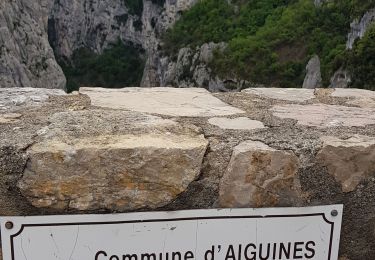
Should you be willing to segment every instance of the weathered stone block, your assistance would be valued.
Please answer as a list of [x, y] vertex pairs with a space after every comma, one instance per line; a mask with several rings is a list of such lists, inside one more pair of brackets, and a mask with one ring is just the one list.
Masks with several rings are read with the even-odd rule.
[[334, 176], [336, 180], [342, 185], [343, 192], [350, 192], [356, 189], [359, 183], [370, 176], [375, 175], [375, 138], [371, 137], [355, 135], [355, 136], [345, 140], [330, 136], [321, 138], [323, 142], [323, 147], [317, 156], [317, 161], [328, 169], [328, 173]]
[[75, 139], [65, 142], [58, 140], [50, 140], [36, 144], [29, 151], [29, 160], [19, 187], [24, 196], [36, 207], [46, 207], [61, 210], [65, 209], [88, 210], [109, 209], [122, 211], [143, 208], [156, 208], [168, 204], [190, 184], [200, 173], [202, 160], [206, 149], [207, 143], [203, 136], [169, 135], [157, 135], [146, 134], [142, 135], [135, 135], [101, 136]]
[[219, 205], [225, 207], [256, 207], [292, 205], [294, 200], [298, 200], [298, 181], [296, 177], [296, 173], [298, 168], [298, 159], [294, 153], [290, 151], [282, 151], [276, 150], [260, 142], [250, 141], [246, 141], [235, 147], [226, 172], [222, 179], [220, 186]]

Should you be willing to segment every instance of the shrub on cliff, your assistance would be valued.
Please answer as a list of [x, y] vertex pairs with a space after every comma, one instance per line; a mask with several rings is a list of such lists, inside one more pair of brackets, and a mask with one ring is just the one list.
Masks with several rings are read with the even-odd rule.
[[67, 88], [69, 92], [76, 90], [81, 86], [90, 86], [99, 87], [118, 88], [132, 86], [139, 86], [143, 73], [145, 61], [142, 52], [140, 48], [131, 44], [125, 44], [119, 41], [111, 46], [100, 55], [99, 55], [86, 48], [81, 48], [74, 52], [71, 62], [68, 63], [60, 62], [67, 78]]
[[366, 34], [362, 39], [357, 41], [353, 49], [349, 55], [348, 63], [347, 66], [353, 75], [352, 86], [356, 88], [364, 88], [368, 89], [375, 90], [375, 25], [370, 28]]
[[324, 85], [328, 86], [330, 77], [334, 71], [344, 64], [346, 52], [345, 47], [347, 34], [350, 28], [350, 22], [375, 5], [374, 0], [340, 0], [326, 1], [319, 7], [314, 6], [314, 0], [234, 0], [230, 2], [223, 0], [202, 0], [187, 12], [183, 14], [181, 19], [164, 35], [164, 48], [167, 54], [175, 57], [179, 49], [186, 46], [195, 47], [207, 42], [228, 42], [228, 49], [223, 53], [218, 53], [210, 65], [215, 73], [224, 76], [237, 77], [257, 83], [285, 87], [298, 87], [302, 85], [305, 72], [304, 68], [309, 58], [314, 54], [318, 54], [321, 60]]

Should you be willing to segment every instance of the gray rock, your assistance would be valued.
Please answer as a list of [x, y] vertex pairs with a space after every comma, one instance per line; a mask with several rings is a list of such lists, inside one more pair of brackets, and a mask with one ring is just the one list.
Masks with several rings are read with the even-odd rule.
[[54, 89], [64, 89], [66, 81], [62, 71], [55, 59], [52, 49], [49, 44], [47, 33], [47, 20], [49, 8], [51, 1], [46, 0], [40, 1], [17, 0], [15, 1], [0, 1], [0, 88], [19, 87], [47, 88]]
[[213, 75], [212, 71], [208, 66], [209, 62], [212, 60], [214, 51], [222, 51], [226, 48], [227, 44], [223, 43], [217, 43], [209, 42], [211, 43], [206, 43], [199, 47], [193, 50], [193, 49], [186, 47], [179, 50], [178, 56], [176, 61], [169, 61], [169, 57], [164, 57], [159, 67], [161, 78], [161, 86], [190, 87], [202, 87], [208, 89], [212, 92], [226, 92], [240, 89], [242, 85], [242, 82], [235, 79], [220, 79], [217, 75]]
[[49, 89], [35, 88], [0, 88], [0, 114], [2, 110], [8, 110], [15, 107], [25, 106], [29, 107], [42, 104], [48, 100], [50, 96], [57, 96], [66, 95], [66, 93], [62, 90]]
[[349, 73], [349, 72], [342, 68], [341, 68], [337, 70], [331, 78], [330, 81], [330, 88], [348, 88], [351, 82], [351, 76]]
[[131, 42], [138, 45], [146, 51], [147, 58], [142, 80], [141, 87], [160, 86], [162, 77], [160, 69], [160, 59], [159, 46], [161, 42], [160, 37], [164, 31], [172, 25], [178, 18], [181, 12], [191, 7], [197, 0], [166, 0], [162, 5], [149, 0], [143, 0], [143, 9], [138, 13], [133, 13], [126, 5], [126, 1], [120, 0], [105, 0], [99, 1], [95, 0], [90, 2], [73, 0], [60, 0], [55, 2], [51, 10], [49, 19], [50, 31], [50, 38], [55, 51], [58, 57], [63, 58], [70, 58], [74, 51], [82, 47], [88, 48], [99, 54], [110, 45], [120, 39], [125, 42]]
[[358, 38], [362, 38], [365, 34], [370, 25], [374, 23], [375, 21], [375, 9], [371, 9], [363, 15], [363, 17], [359, 20], [355, 20], [350, 24], [351, 30], [349, 34], [348, 34], [346, 46], [347, 49], [352, 49], [355, 42]]
[[313, 89], [322, 87], [322, 80], [320, 66], [320, 61], [318, 56], [314, 55], [309, 61], [306, 67], [306, 75], [303, 84], [302, 88], [309, 89]]

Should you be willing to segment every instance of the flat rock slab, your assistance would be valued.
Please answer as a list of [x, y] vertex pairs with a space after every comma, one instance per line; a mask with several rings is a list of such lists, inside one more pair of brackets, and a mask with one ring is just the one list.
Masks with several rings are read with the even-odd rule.
[[347, 98], [348, 98], [347, 104], [360, 107], [367, 108], [375, 108], [375, 92], [373, 91], [366, 90], [360, 89], [350, 89], [347, 88], [343, 89], [335, 89], [335, 90], [331, 95], [332, 97]]
[[266, 128], [262, 122], [256, 120], [252, 120], [246, 117], [230, 118], [216, 117], [208, 119], [208, 122], [213, 125], [217, 126], [222, 129], [239, 130], [247, 130], [262, 129]]
[[28, 149], [28, 162], [18, 186], [23, 194], [35, 207], [59, 210], [95, 210], [106, 209], [114, 211], [125, 211], [143, 208], [154, 209], [168, 204], [187, 188], [189, 184], [199, 176], [202, 162], [208, 143], [195, 127], [184, 126], [169, 120], [164, 120], [157, 117], [128, 111], [95, 111], [66, 112], [55, 114], [51, 119], [51, 124], [40, 132], [39, 140]]
[[50, 96], [59, 95], [67, 95], [63, 90], [51, 89], [29, 88], [0, 88], [0, 111], [20, 106], [29, 105], [27, 106], [37, 105], [47, 101]]
[[318, 104], [304, 105], [291, 104], [289, 105], [280, 105], [274, 106], [271, 110], [274, 116], [285, 119], [293, 119], [297, 120], [299, 125], [300, 125], [324, 128], [331, 127], [341, 127], [339, 126], [347, 127], [358, 126], [356, 127], [375, 124], [375, 109], [369, 109], [354, 107], [350, 107], [335, 105]]
[[5, 114], [0, 114], [0, 124], [14, 123], [18, 121], [22, 116], [21, 114], [15, 113], [9, 113]]
[[225, 116], [244, 113], [242, 110], [231, 106], [212, 96], [207, 90], [199, 88], [135, 88], [113, 89], [91, 88], [81, 88], [80, 93], [85, 94], [89, 96], [94, 106], [118, 109], [126, 109], [134, 111], [157, 114], [170, 116], [193, 117], [202, 117]]
[[298, 158], [292, 151], [280, 151], [272, 148], [261, 142], [253, 141], [245, 141], [234, 148], [233, 153], [226, 172], [221, 180], [219, 194], [219, 203], [221, 207], [264, 207], [293, 205], [298, 198], [298, 184], [297, 180]]
[[250, 88], [242, 91], [242, 92], [260, 96], [263, 97], [279, 100], [297, 102], [302, 102], [310, 100], [315, 98], [314, 91], [313, 89], [309, 89], [287, 88]]
[[349, 192], [354, 191], [361, 182], [370, 176], [374, 176], [375, 172], [375, 138], [366, 136], [356, 135], [348, 139], [343, 140], [336, 137], [329, 136], [320, 138], [323, 142], [323, 149], [318, 153], [317, 158], [318, 162], [327, 168], [329, 173], [334, 176], [336, 180], [341, 184], [343, 192]]
[[340, 88], [338, 88], [334, 90], [334, 92], [330, 95], [333, 97], [352, 98], [350, 97], [357, 98], [374, 98], [375, 100], [375, 91], [366, 90], [360, 89]]

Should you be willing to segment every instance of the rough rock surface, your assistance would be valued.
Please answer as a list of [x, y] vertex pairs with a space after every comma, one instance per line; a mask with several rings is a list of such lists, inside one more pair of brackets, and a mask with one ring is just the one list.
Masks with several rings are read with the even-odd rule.
[[375, 138], [364, 136], [360, 136], [356, 135], [348, 139], [343, 140], [336, 137], [326, 136], [328, 137], [322, 137], [323, 147], [317, 156], [318, 161], [327, 168], [329, 173], [334, 176], [337, 181], [342, 184], [342, 190], [345, 192], [350, 192], [356, 189], [359, 184], [365, 179], [375, 173]]
[[[9, 101], [21, 96], [19, 92], [7, 89], [0, 96], [6, 96], [6, 109], [0, 109], [0, 117], [8, 119], [0, 124], [0, 215], [18, 215], [123, 212], [138, 210], [170, 210], [252, 205], [258, 206], [277, 205], [304, 206], [342, 203], [345, 207], [341, 237], [340, 256], [353, 260], [373, 260], [375, 253], [374, 221], [375, 217], [375, 172], [373, 168], [375, 128], [374, 108], [370, 106], [357, 106], [350, 103], [372, 97], [366, 90], [347, 91], [331, 89], [288, 89], [269, 89], [266, 96], [265, 91], [252, 89], [242, 92], [214, 93], [193, 89], [152, 89], [140, 91], [136, 88], [104, 92], [99, 89], [84, 94], [58, 95], [49, 94], [41, 102], [31, 99], [19, 105]], [[254, 129], [249, 128], [219, 127], [208, 122], [213, 117], [232, 123], [240, 117], [261, 122], [266, 127]], [[26, 96], [41, 96], [40, 90], [32, 89]], [[128, 93], [137, 96], [137, 107], [133, 102]], [[147, 107], [147, 111], [140, 111], [139, 107]], [[230, 186], [232, 180], [239, 184]], [[350, 187], [350, 192], [346, 192], [345, 187]], [[148, 182], [151, 177], [154, 182]]]
[[350, 34], [349, 32], [348, 37], [346, 45], [347, 49], [352, 49], [355, 42], [358, 38], [362, 38], [365, 34], [370, 25], [374, 23], [375, 21], [375, 9], [371, 9], [363, 15], [363, 17], [359, 20], [357, 19], [353, 21], [350, 25], [351, 29]]
[[[56, 20], [57, 43], [58, 49], [64, 56], [69, 58], [73, 51], [83, 45], [99, 52], [110, 43], [118, 39], [127, 40], [142, 45], [144, 49], [151, 52], [156, 51], [157, 45], [160, 41], [159, 36], [163, 32], [178, 19], [181, 12], [190, 8], [197, 0], [165, 0], [162, 5], [156, 1], [143, 0], [143, 9], [136, 13], [132, 12], [127, 5], [125, 1], [119, 0], [92, 1], [90, 5], [81, 1], [72, 1], [63, 0], [55, 3], [50, 19]], [[140, 26], [135, 25], [140, 20]], [[65, 13], [69, 13], [68, 17]]]
[[278, 89], [270, 88], [249, 88], [251, 89], [247, 89], [243, 90], [243, 92], [258, 95], [264, 97], [281, 100], [287, 101], [291, 101], [300, 102], [307, 101], [316, 97], [314, 95], [314, 90], [303, 89], [283, 88]]
[[[90, 114], [84, 113], [76, 113], [56, 114], [51, 120], [53, 125], [45, 132], [46, 139], [32, 146], [28, 151], [29, 160], [19, 185], [20, 190], [25, 197], [29, 198], [32, 204], [37, 207], [48, 207], [56, 209], [69, 209], [88, 210], [109, 209], [119, 211], [147, 208], [152, 209], [166, 205], [183, 192], [192, 181], [199, 176], [203, 157], [208, 142], [198, 132], [176, 128], [184, 133], [172, 133], [174, 123], [142, 115], [133, 113], [118, 115], [116, 119], [128, 120], [137, 116], [136, 124], [126, 127], [133, 128], [137, 127], [142, 129], [135, 131], [129, 129], [127, 134], [111, 135], [103, 135], [73, 138], [53, 131], [69, 130], [69, 127], [54, 121], [67, 122], [77, 117], [82, 122], [76, 122], [75, 128], [81, 128], [81, 134], [84, 133], [84, 126], [99, 121], [94, 117], [100, 117], [101, 122], [109, 124], [115, 118], [113, 114], [98, 114], [99, 111], [90, 111]], [[162, 127], [169, 128], [169, 133], [160, 133]], [[140, 131], [146, 133], [136, 133]]]
[[351, 76], [348, 71], [342, 68], [341, 68], [337, 70], [331, 78], [330, 81], [330, 88], [348, 88], [351, 82]]
[[60, 89], [64, 89], [66, 81], [62, 71], [55, 59], [52, 49], [49, 44], [47, 33], [47, 19], [50, 5], [52, 1], [46, 0], [39, 1], [19, 0], [13, 1], [0, 1], [0, 88], [21, 87], [26, 87]]
[[375, 108], [375, 92], [373, 91], [365, 90], [351, 89], [348, 88], [344, 89], [335, 89], [335, 91], [330, 95], [333, 97], [337, 97], [346, 98], [347, 100], [347, 104], [360, 107], [367, 108]]
[[212, 59], [214, 51], [223, 51], [227, 45], [226, 43], [216, 43], [210, 42], [194, 49], [188, 47], [180, 49], [176, 61], [174, 61], [167, 57], [162, 57], [158, 71], [161, 86], [193, 87], [202, 87], [208, 89], [212, 92], [218, 92], [237, 91], [242, 89], [248, 83], [242, 80], [232, 79], [222, 79], [212, 73], [211, 69], [207, 66]]
[[299, 197], [297, 194], [299, 187], [298, 181], [296, 177], [298, 166], [298, 159], [293, 152], [287, 151], [279, 151], [271, 148], [263, 143], [254, 141], [247, 141], [241, 143], [233, 149], [233, 153], [226, 172], [221, 180], [219, 194], [219, 205], [223, 207], [264, 207], [296, 205]]
[[130, 42], [140, 46], [147, 52], [147, 59], [141, 86], [159, 86], [161, 81], [160, 68], [160, 55], [159, 51], [160, 39], [161, 34], [175, 22], [183, 11], [189, 9], [197, 0], [172, 0], [160, 1], [142, 0], [141, 8], [134, 10], [129, 7], [126, 1], [120, 0], [83, 1], [71, 0], [54, 1], [49, 18], [49, 35], [55, 51], [60, 58], [70, 58], [74, 51], [82, 47], [88, 48], [98, 53], [100, 53], [112, 43], [120, 39], [125, 42]]
[[48, 100], [50, 96], [65, 95], [65, 92], [61, 90], [46, 89], [36, 88], [37, 89], [31, 88], [0, 88], [0, 110], [8, 110], [15, 107], [22, 106], [34, 106], [42, 103]]
[[322, 87], [322, 79], [320, 67], [320, 61], [318, 56], [314, 55], [309, 61], [306, 67], [306, 75], [303, 84], [302, 88], [307, 89], [313, 89], [317, 88]]
[[306, 105], [279, 105], [272, 108], [273, 114], [274, 116], [282, 118], [288, 118], [297, 120], [300, 125], [319, 127], [330, 127], [345, 126], [349, 127], [356, 126], [364, 126], [372, 124], [375, 124], [375, 110], [362, 108], [350, 107], [335, 105], [318, 104]]

